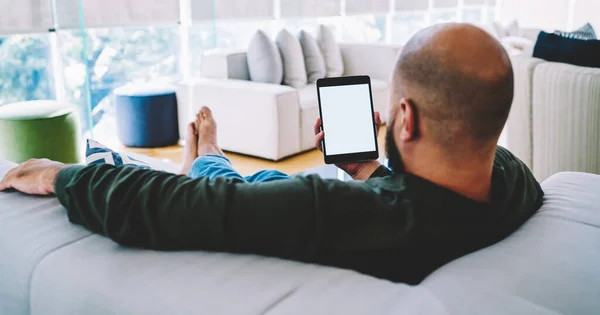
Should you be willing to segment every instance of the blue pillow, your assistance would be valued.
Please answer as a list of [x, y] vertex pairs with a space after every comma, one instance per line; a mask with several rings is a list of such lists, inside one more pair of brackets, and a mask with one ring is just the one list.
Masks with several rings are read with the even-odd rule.
[[150, 169], [150, 166], [146, 163], [142, 161], [132, 158], [126, 155], [115, 152], [107, 147], [93, 140], [88, 139], [86, 149], [86, 162], [88, 165], [103, 164], [108, 164], [117, 166], [121, 166], [130, 165], [146, 169]]
[[585, 40], [568, 38], [557, 35], [544, 32], [540, 32], [534, 51], [533, 57], [543, 59], [547, 61], [571, 64], [578, 66], [600, 68], [600, 44], [600, 40]]

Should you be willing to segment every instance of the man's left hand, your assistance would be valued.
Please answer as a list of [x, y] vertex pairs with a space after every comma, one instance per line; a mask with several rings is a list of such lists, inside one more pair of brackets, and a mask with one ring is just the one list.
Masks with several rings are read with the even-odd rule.
[[59, 172], [67, 166], [65, 164], [45, 159], [31, 159], [26, 162], [21, 164], [8, 172], [0, 182], [0, 191], [4, 191], [8, 189], [15, 189], [27, 194], [40, 195], [50, 195], [54, 193], [54, 183]]

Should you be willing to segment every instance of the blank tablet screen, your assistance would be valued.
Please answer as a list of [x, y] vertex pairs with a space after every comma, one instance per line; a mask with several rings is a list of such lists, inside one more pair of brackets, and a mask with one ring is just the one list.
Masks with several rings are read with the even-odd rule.
[[376, 139], [374, 135], [374, 124], [369, 84], [357, 84], [355, 85], [325, 86], [319, 88], [323, 129], [325, 133], [325, 151], [327, 156], [336, 155], [376, 151]]

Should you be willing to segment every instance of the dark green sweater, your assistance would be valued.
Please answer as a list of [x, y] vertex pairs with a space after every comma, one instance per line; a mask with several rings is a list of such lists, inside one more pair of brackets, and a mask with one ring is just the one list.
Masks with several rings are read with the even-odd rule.
[[533, 215], [542, 203], [543, 193], [539, 185], [525, 165], [504, 148], [498, 148], [493, 175], [493, 199], [491, 204], [476, 202], [414, 175], [403, 173], [361, 182], [344, 182], [336, 180], [325, 180], [317, 176], [297, 177], [292, 179], [267, 183], [251, 184], [229, 179], [194, 179], [162, 172], [128, 167], [116, 167], [108, 165], [72, 166], [60, 172], [55, 185], [56, 195], [67, 209], [70, 221], [110, 238], [119, 244], [158, 250], [202, 250], [257, 254], [352, 269], [363, 273], [398, 282], [417, 283], [437, 268], [458, 257], [490, 245], [506, 237]]

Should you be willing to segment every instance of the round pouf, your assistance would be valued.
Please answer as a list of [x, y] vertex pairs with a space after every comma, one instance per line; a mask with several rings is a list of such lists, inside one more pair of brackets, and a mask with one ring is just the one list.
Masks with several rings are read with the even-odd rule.
[[72, 104], [48, 100], [21, 102], [0, 106], [0, 157], [17, 163], [21, 163], [32, 158], [46, 158], [65, 163], [77, 163], [81, 160], [78, 148], [80, 131], [78, 121], [77, 112]]
[[179, 140], [179, 136], [177, 102], [175, 88], [170, 86], [150, 84], [131, 84], [116, 89], [114, 92], [114, 99], [116, 115], [118, 136], [120, 140], [124, 145], [132, 147], [162, 147], [176, 144]]

